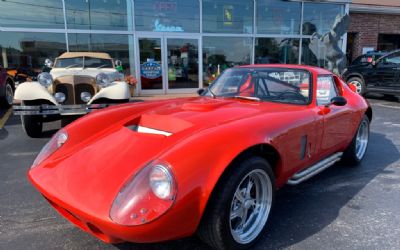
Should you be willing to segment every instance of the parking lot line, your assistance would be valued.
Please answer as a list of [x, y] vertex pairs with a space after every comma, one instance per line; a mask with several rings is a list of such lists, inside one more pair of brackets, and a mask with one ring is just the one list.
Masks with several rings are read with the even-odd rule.
[[0, 120], [0, 129], [2, 129], [10, 116], [12, 112], [12, 108], [9, 108], [8, 110], [3, 116]]

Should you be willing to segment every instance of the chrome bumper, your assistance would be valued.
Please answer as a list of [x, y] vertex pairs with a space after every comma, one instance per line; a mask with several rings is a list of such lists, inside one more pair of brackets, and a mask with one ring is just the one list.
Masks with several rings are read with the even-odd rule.
[[13, 107], [14, 115], [84, 115], [92, 111], [102, 109], [112, 105], [109, 104], [94, 104], [90, 105], [50, 105], [30, 106], [26, 106], [14, 105]]

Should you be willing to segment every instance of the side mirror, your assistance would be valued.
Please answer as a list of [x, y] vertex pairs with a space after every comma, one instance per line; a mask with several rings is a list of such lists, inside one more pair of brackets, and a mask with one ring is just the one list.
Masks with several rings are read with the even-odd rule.
[[345, 98], [341, 96], [335, 96], [337, 97], [333, 97], [331, 100], [331, 104], [337, 106], [344, 106], [348, 103], [347, 102], [346, 98]]
[[121, 67], [122, 65], [122, 61], [120, 60], [116, 60], [115, 63], [116, 68], [117, 67]]
[[49, 59], [46, 59], [44, 63], [45, 66], [49, 68], [52, 68], [53, 66], [53, 61]]
[[206, 91], [203, 87], [202, 89], [198, 89], [197, 92], [199, 96], [203, 95]]

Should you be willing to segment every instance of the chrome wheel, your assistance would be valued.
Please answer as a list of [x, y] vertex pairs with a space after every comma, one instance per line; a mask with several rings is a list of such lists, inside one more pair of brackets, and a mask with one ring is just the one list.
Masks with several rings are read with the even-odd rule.
[[361, 82], [356, 80], [351, 81], [349, 84], [351, 84], [357, 87], [356, 88], [357, 93], [360, 93], [358, 94], [362, 93], [362, 89], [363, 87]]
[[369, 124], [367, 120], [363, 120], [360, 125], [357, 133], [356, 140], [356, 156], [358, 160], [361, 160], [364, 156], [367, 148], [369, 137]]
[[230, 227], [231, 233], [235, 241], [241, 244], [246, 244], [254, 240], [260, 233], [264, 227], [268, 218], [271, 209], [273, 192], [271, 180], [266, 172], [260, 169], [257, 169], [252, 171], [242, 179], [235, 192], [231, 203], [230, 214]]
[[11, 106], [13, 103], [14, 94], [13, 91], [12, 86], [9, 84], [7, 84], [6, 87], [5, 97], [7, 102], [7, 104]]

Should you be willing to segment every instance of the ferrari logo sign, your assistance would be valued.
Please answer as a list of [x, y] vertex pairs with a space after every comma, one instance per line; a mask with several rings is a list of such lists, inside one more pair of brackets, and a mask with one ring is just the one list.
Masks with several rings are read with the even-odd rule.
[[225, 5], [223, 9], [224, 11], [224, 24], [225, 26], [229, 26], [233, 25], [233, 6], [231, 5]]

